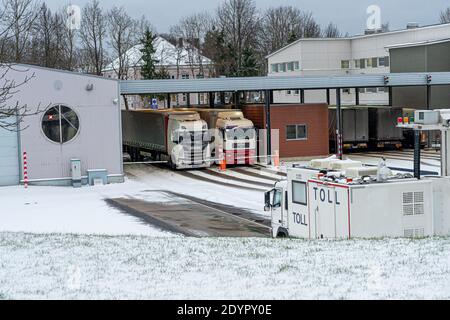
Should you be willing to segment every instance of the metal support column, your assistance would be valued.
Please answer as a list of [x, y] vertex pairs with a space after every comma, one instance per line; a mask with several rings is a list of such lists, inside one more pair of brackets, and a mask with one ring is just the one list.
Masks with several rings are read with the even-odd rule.
[[343, 143], [342, 139], [343, 135], [342, 136], [343, 130], [342, 121], [341, 100], [341, 89], [336, 89], [336, 117], [337, 121], [336, 126], [337, 130], [336, 131], [336, 150], [337, 156], [339, 159], [343, 159]]
[[327, 104], [330, 105], [331, 103], [330, 93], [330, 89], [326, 89], [326, 96]]
[[420, 161], [421, 155], [421, 145], [420, 140], [421, 132], [418, 130], [414, 130], [414, 177], [418, 179], [422, 178], [421, 177], [421, 165]]
[[234, 104], [234, 108], [237, 109], [240, 107], [240, 91], [235, 91], [233, 95]]
[[355, 99], [356, 97], [355, 101], [356, 99], [355, 103], [357, 106], [360, 105], [360, 95], [359, 88], [355, 88]]
[[186, 93], [186, 103], [187, 107], [190, 107], [191, 105], [190, 97], [190, 93]]
[[214, 108], [215, 104], [215, 93], [211, 92], [209, 92], [209, 106], [212, 108]]
[[[427, 85], [426, 88], [426, 109], [429, 110], [430, 110], [431, 106], [431, 85]], [[427, 147], [430, 148], [432, 147], [432, 132], [428, 131], [430, 132], [427, 132]]]
[[393, 87], [388, 87], [388, 92], [389, 100], [388, 104], [389, 106], [393, 106]]
[[270, 90], [266, 90], [265, 93], [265, 123], [266, 121], [265, 125], [267, 132], [267, 164], [271, 164], [272, 160], [271, 159], [271, 128], [270, 109], [271, 101], [273, 94], [274, 93]]
[[220, 103], [221, 105], [225, 105], [225, 92], [220, 92]]
[[302, 89], [300, 91], [300, 102], [301, 104], [305, 104], [305, 91], [306, 90]]
[[171, 94], [167, 94], [167, 98], [166, 96], [167, 102], [167, 108], [169, 108], [170, 110], [171, 106]]

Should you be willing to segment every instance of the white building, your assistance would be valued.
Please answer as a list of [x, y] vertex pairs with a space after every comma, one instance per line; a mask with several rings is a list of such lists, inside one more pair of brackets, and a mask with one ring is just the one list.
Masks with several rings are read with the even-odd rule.
[[[423, 41], [430, 41], [450, 38], [450, 24], [443, 24], [422, 27], [409, 25], [407, 29], [383, 33], [379, 33], [332, 39], [326, 38], [300, 39], [267, 56], [268, 62], [268, 76], [326, 76], [352, 74], [390, 73], [389, 47]], [[360, 90], [360, 104], [375, 105], [386, 105], [389, 101], [389, 96], [386, 88], [367, 88]], [[280, 103], [300, 102], [300, 92], [293, 87], [292, 90], [274, 91], [274, 103]], [[305, 103], [316, 103], [327, 102], [326, 90], [317, 90], [315, 91], [305, 91]], [[354, 105], [356, 99], [355, 88], [344, 89], [342, 95], [342, 105]], [[336, 95], [334, 89], [330, 93], [330, 104], [336, 104]]]
[[[156, 50], [154, 58], [157, 60], [157, 70], [165, 69], [171, 79], [192, 79], [209, 78], [213, 71], [213, 65], [210, 59], [200, 54], [197, 49], [184, 43], [180, 45], [176, 46], [165, 39], [161, 37], [155, 37], [154, 46]], [[142, 79], [141, 72], [141, 68], [143, 64], [141, 50], [143, 46], [139, 44], [127, 51], [126, 55], [125, 64], [129, 66], [127, 80], [138, 80]], [[199, 94], [191, 94], [188, 98], [187, 94], [182, 93], [178, 95], [171, 95], [171, 100], [170, 104], [174, 106], [187, 106], [188, 104], [197, 105], [208, 104], [208, 95], [203, 93]], [[117, 71], [119, 64], [119, 59], [117, 59], [103, 69], [103, 76], [110, 78], [117, 78]], [[143, 102], [140, 96], [128, 96], [127, 99], [130, 108], [139, 108], [143, 107]], [[163, 99], [160, 103], [167, 104]]]
[[12, 92], [4, 105], [27, 108], [27, 116], [17, 119], [11, 117], [8, 123], [15, 124], [19, 122], [17, 130], [11, 131], [0, 128], [0, 185], [15, 185], [24, 180], [23, 152], [27, 152], [27, 167], [28, 179], [31, 184], [52, 185], [70, 185], [72, 181], [71, 160], [77, 158], [80, 162], [81, 183], [87, 184], [92, 171], [104, 171], [105, 182], [112, 183], [123, 182], [121, 119], [119, 100], [119, 81], [82, 74], [26, 65], [15, 65], [10, 68], [3, 65], [0, 69], [0, 73], [4, 76], [3, 81], [11, 83], [22, 84], [26, 78], [31, 79]]

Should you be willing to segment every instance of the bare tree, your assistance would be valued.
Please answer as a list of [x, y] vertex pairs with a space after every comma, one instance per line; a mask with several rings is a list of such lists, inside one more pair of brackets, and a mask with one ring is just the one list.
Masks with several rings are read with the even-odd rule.
[[450, 23], [450, 7], [444, 10], [440, 13], [440, 22], [444, 24], [445, 23]]
[[10, 41], [13, 47], [12, 52], [12, 59], [16, 62], [23, 62], [23, 57], [28, 46], [34, 23], [38, 16], [39, 12], [39, 4], [33, 0], [3, 0], [4, 10], [2, 20], [6, 31], [4, 31], [3, 37]]
[[260, 20], [254, 0], [227, 0], [217, 9], [217, 20], [218, 26], [224, 33], [226, 43], [228, 44], [234, 57], [235, 65], [235, 73], [242, 68], [243, 52], [245, 48], [254, 46], [257, 40], [255, 36], [259, 30], [260, 24], [259, 25]]
[[189, 16], [182, 19], [178, 25], [171, 27], [171, 34], [174, 39], [183, 39], [183, 43], [176, 43], [177, 51], [181, 51], [186, 50], [190, 69], [193, 77], [195, 77], [197, 71], [200, 75], [204, 75], [204, 61], [202, 49], [207, 33], [211, 30], [212, 26], [211, 18], [206, 12]]
[[[19, 130], [19, 125], [25, 117], [41, 113], [43, 109], [38, 105], [32, 109], [27, 105], [14, 100], [14, 96], [35, 77], [34, 73], [30, 74], [29, 70], [16, 70], [14, 65], [0, 62], [0, 128], [10, 131], [15, 131]], [[24, 74], [19, 81], [16, 81], [13, 76], [9, 75], [11, 71], [19, 72]], [[22, 128], [20, 130], [23, 130], [27, 128]]]
[[275, 8], [269, 8], [265, 13], [262, 20], [262, 30], [260, 33], [260, 48], [264, 55], [275, 51], [296, 40], [301, 38], [316, 37], [320, 37], [320, 26], [315, 21], [310, 12], [304, 12], [297, 8], [290, 6], [280, 6]]
[[324, 30], [323, 33], [323, 37], [328, 38], [340, 38], [342, 35], [337, 26], [334, 24], [330, 22]]
[[70, 28], [67, 24], [68, 19], [69, 20], [70, 16], [67, 8], [61, 9], [60, 15], [63, 23], [61, 27], [62, 35], [62, 42], [63, 40], [62, 48], [64, 59], [64, 69], [71, 71], [75, 69], [79, 59], [79, 49], [77, 46], [78, 34], [78, 30], [74, 28]]
[[109, 44], [112, 50], [113, 56], [118, 58], [112, 62], [112, 66], [117, 75], [118, 79], [127, 79], [128, 77], [130, 67], [129, 62], [130, 58], [127, 51], [137, 44], [138, 40], [136, 36], [136, 31], [138, 27], [138, 23], [135, 21], [128, 15], [123, 7], [115, 7], [108, 12], [108, 18]]
[[81, 29], [80, 32], [80, 36], [85, 56], [89, 65], [87, 65], [88, 69], [87, 71], [97, 75], [101, 75], [107, 59], [104, 47], [107, 29], [106, 19], [98, 0], [93, 0], [83, 8]]

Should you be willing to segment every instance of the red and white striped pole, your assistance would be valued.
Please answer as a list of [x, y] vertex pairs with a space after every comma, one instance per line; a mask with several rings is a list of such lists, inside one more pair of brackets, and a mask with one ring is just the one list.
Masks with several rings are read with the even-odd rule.
[[28, 172], [27, 157], [27, 153], [25, 152], [23, 152], [23, 169], [24, 183], [24, 187], [27, 188], [28, 188]]

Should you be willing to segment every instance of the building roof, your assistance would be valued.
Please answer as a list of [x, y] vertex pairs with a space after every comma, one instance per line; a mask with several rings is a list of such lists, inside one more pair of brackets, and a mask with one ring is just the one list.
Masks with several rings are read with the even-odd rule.
[[[25, 72], [29, 70], [26, 69], [39, 69], [51, 72], [57, 73], [61, 73], [70, 75], [75, 76], [79, 76], [93, 78], [100, 80], [103, 80], [119, 82], [117, 79], [105, 78], [107, 77], [90, 74], [79, 71], [72, 71], [60, 69], [46, 67], [37, 65], [21, 63], [3, 63], [3, 67], [6, 65], [11, 66], [13, 71]], [[20, 70], [15, 67], [25, 68], [21, 70]], [[0, 64], [0, 69], [2, 66], [2, 64]]]
[[[186, 47], [178, 48], [164, 38], [157, 36], [154, 42], [154, 46], [156, 50], [155, 55], [155, 59], [159, 61], [156, 65], [160, 66], [190, 66], [189, 57], [189, 52]], [[141, 67], [143, 63], [141, 49], [142, 51], [143, 45], [139, 44], [128, 50], [125, 54], [128, 60], [127, 64], [131, 67]], [[119, 60], [117, 57], [111, 64], [107, 65], [103, 71], [111, 71], [117, 69], [119, 64]], [[199, 54], [197, 48], [193, 54], [201, 59], [202, 64], [207, 65], [213, 62], [208, 58]]]
[[390, 45], [389, 45], [384, 48], [390, 49], [403, 48], [410, 47], [423, 46], [436, 44], [450, 42], [450, 38], [445, 38], [443, 39], [430, 40], [407, 43]]
[[299, 39], [272, 53], [266, 56], [266, 59], [271, 57], [276, 54], [285, 50], [290, 47], [295, 45], [301, 42], [308, 41], [345, 41], [375, 37], [390, 35], [398, 33], [414, 32], [418, 30], [430, 29], [446, 27], [450, 27], [450, 23], [443, 24], [436, 24], [430, 25], [409, 29], [403, 29], [385, 32], [380, 33], [376, 33], [364, 35], [356, 35], [348, 37], [334, 38], [303, 38]]

